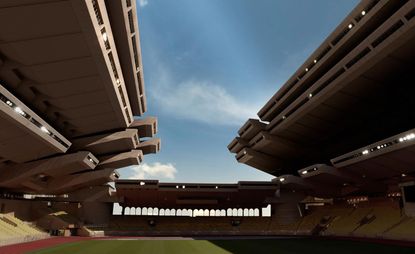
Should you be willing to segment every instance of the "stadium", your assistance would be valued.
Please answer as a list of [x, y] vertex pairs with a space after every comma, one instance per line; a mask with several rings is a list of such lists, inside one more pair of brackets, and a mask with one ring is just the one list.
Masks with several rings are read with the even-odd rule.
[[131, 0], [1, 0], [0, 8], [0, 253], [268, 253], [305, 253], [310, 251], [322, 253], [413, 253], [415, 245], [415, 118], [412, 114], [415, 77], [412, 72], [415, 65], [415, 0], [362, 0], [314, 51], [268, 101], [262, 101], [256, 118], [246, 119], [226, 148], [235, 156], [234, 164], [243, 164], [272, 176], [272, 181], [202, 182], [187, 182], [121, 178], [118, 170], [133, 165], [138, 165], [161, 150], [158, 119], [147, 115], [147, 100], [144, 83], [144, 72], [137, 13], [139, 1]]

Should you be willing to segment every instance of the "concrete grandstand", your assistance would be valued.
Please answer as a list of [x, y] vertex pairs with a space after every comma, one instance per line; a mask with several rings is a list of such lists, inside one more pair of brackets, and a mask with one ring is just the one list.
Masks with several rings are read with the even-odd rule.
[[[157, 131], [157, 119], [153, 117], [139, 118], [146, 110], [146, 102], [138, 27], [136, 17], [135, 1], [75, 1], [1, 1], [0, 6], [0, 75], [1, 79], [0, 90], [1, 123], [0, 144], [0, 187], [2, 191], [1, 213], [14, 212], [16, 216], [32, 221], [48, 216], [60, 220], [46, 205], [33, 213], [27, 208], [31, 206], [36, 196], [44, 200], [59, 199], [86, 202], [102, 197], [111, 198], [112, 187], [106, 184], [120, 177], [115, 169], [131, 165], [138, 165], [147, 153], [156, 153], [160, 148], [160, 140], [154, 137]], [[21, 199], [17, 203], [9, 199]]]
[[[334, 204], [339, 200], [346, 200], [356, 208], [373, 199], [402, 199], [400, 207], [409, 218], [414, 216], [413, 190], [414, 186], [414, 172], [413, 147], [415, 139], [414, 119], [408, 115], [414, 105], [411, 98], [413, 77], [410, 66], [414, 63], [414, 24], [415, 6], [413, 1], [362, 1], [266, 104], [258, 113], [260, 120], [250, 119], [241, 127], [236, 138], [229, 144], [228, 149], [235, 154], [238, 162], [246, 164], [276, 176], [274, 181], [279, 183], [281, 189], [299, 192], [307, 196], [333, 199]], [[405, 222], [404, 216], [384, 231], [372, 232], [378, 237], [400, 224]], [[329, 225], [330, 217], [328, 217], [325, 227]], [[376, 217], [368, 209], [367, 214]], [[352, 230], [344, 234], [353, 234]]]
[[246, 181], [231, 184], [215, 183], [164, 183], [157, 180], [120, 180], [117, 169], [142, 163], [145, 155], [160, 151], [160, 139], [155, 137], [158, 127], [157, 118], [143, 115], [147, 111], [136, 4], [135, 0], [70, 0], [60, 1], [38, 0], [5, 0], [0, 2], [0, 244], [4, 245], [47, 238], [52, 235], [79, 236], [308, 236], [388, 239], [415, 242], [415, 120], [411, 111], [415, 106], [412, 68], [415, 64], [415, 1], [362, 0], [356, 7], [263, 107], [258, 113], [259, 119], [248, 119], [228, 147], [238, 161], [275, 176], [270, 182]]

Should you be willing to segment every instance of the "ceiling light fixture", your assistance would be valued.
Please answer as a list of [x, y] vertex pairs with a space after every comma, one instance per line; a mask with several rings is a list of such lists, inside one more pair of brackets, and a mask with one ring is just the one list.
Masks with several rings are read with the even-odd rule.
[[103, 39], [106, 43], [108, 40], [108, 36], [106, 32], [104, 32], [102, 33]]
[[40, 128], [42, 132], [49, 134], [50, 134], [50, 131], [44, 126], [43, 126]]

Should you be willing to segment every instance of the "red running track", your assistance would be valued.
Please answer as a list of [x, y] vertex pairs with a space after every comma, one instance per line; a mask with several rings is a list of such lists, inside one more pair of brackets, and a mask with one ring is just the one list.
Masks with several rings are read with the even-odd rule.
[[65, 243], [67, 243], [86, 240], [90, 240], [92, 238], [86, 237], [52, 237], [50, 238], [36, 241], [16, 244], [0, 247], [0, 254], [23, 254], [32, 251], [44, 248], [47, 248]]
[[[49, 248], [58, 245], [67, 243], [97, 239], [152, 239], [156, 238], [167, 239], [172, 238], [174, 239], [178, 237], [161, 237], [125, 236], [116, 236], [94, 237], [79, 237], [73, 236], [71, 237], [51, 237], [46, 239], [30, 242], [16, 244], [0, 247], [0, 254], [24, 254], [33, 251], [45, 248]], [[379, 244], [384, 244], [401, 246], [410, 247], [415, 247], [415, 242], [411, 242], [395, 240], [377, 239], [365, 238], [343, 237], [317, 237], [314, 239], [339, 240], [360, 241], [365, 242], [369, 242]], [[265, 236], [249, 236], [244, 238], [239, 236], [206, 237], [198, 236], [193, 239], [248, 239], [263, 239]], [[274, 238], [278, 239], [283, 238], [297, 238], [291, 236], [283, 237], [279, 236], [279, 237], [268, 236], [270, 237], [265, 237], [270, 239]], [[310, 235], [305, 237], [310, 238]]]

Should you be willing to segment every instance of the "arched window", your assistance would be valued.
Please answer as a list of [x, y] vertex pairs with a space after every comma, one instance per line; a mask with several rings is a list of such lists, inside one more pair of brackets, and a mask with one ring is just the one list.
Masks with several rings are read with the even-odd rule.
[[243, 209], [241, 208], [239, 208], [237, 214], [237, 216], [241, 217], [242, 215], [243, 217]]
[[153, 216], [158, 216], [159, 209], [157, 208], [153, 208]]
[[162, 209], [160, 209], [159, 214], [161, 216], [165, 216], [165, 211], [162, 207]]
[[193, 215], [194, 217], [198, 217], [199, 215], [199, 210], [198, 209], [194, 209], [193, 211]]
[[188, 211], [188, 216], [192, 217], [193, 215], [193, 210], [189, 209], [188, 209], [187, 213]]
[[249, 216], [249, 211], [246, 207], [243, 211], [243, 216]]
[[229, 208], [227, 210], [227, 216], [232, 216], [232, 210], [233, 209]]
[[176, 214], [176, 216], [182, 216], [182, 210], [181, 209], [177, 209]]
[[170, 214], [172, 216], [176, 216], [176, 210], [175, 209], [171, 209]]
[[211, 209], [209, 213], [209, 216], [214, 217], [215, 215], [215, 210]]
[[220, 212], [220, 216], [226, 216], [226, 212], [223, 208]]
[[153, 207], [152, 209], [151, 207], [147, 209], [147, 215], [152, 216], [153, 214]]
[[148, 214], [148, 210], [145, 206], [143, 209], [142, 207], [142, 214], [143, 216], [147, 216]]
[[249, 216], [252, 216], [250, 217], [254, 216], [254, 209], [250, 208], [252, 209], [249, 209]]
[[141, 208], [140, 207], [136, 207], [136, 215], [141, 215]]
[[217, 217], [221, 216], [220, 213], [221, 213], [219, 209], [218, 208], [215, 212], [215, 216]]
[[130, 208], [129, 207], [125, 207], [124, 211], [124, 215], [130, 215]]
[[135, 207], [131, 207], [130, 210], [130, 215], [135, 215], [136, 213], [136, 211]]
[[206, 208], [203, 212], [203, 216], [209, 216], [209, 210], [207, 209]]
[[170, 209], [166, 209], [165, 212], [165, 216], [170, 216], [171, 214], [170, 213]]
[[258, 217], [259, 215], [259, 209], [257, 208], [255, 209], [254, 210], [254, 216]]
[[232, 211], [232, 216], [238, 216], [237, 213], [238, 215], [238, 211], [235, 207]]

